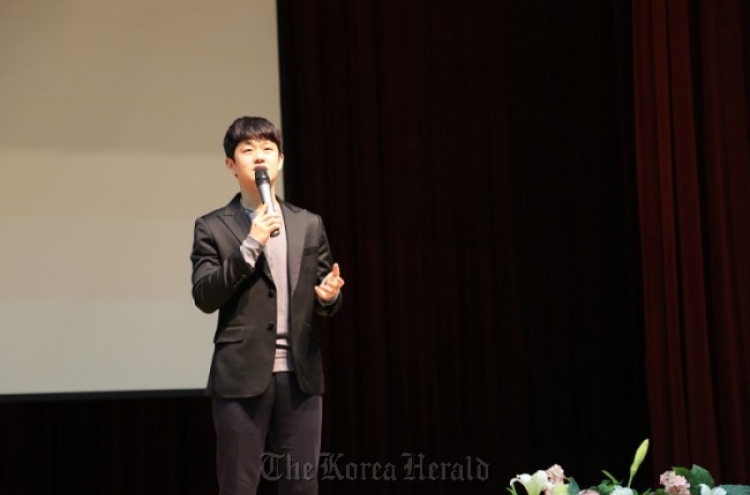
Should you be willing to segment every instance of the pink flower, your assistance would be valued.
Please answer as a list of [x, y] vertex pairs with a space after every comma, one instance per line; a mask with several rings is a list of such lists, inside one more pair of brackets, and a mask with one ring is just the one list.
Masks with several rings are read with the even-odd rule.
[[551, 483], [555, 485], [563, 483], [565, 478], [563, 468], [559, 465], [556, 464], [547, 469], [547, 474], [548, 478]]
[[664, 486], [667, 493], [671, 495], [690, 495], [690, 490], [689, 492], [690, 485], [684, 477], [676, 474], [675, 471], [665, 471], [660, 477], [660, 483]]
[[552, 495], [556, 487], [564, 484], [564, 472], [561, 466], [556, 464], [547, 469], [546, 473], [548, 480], [544, 491], [545, 495]]

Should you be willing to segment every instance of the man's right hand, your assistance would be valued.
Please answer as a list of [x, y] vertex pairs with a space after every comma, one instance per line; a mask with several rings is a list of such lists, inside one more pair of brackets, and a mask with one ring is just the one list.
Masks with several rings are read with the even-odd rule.
[[280, 213], [268, 213], [268, 204], [262, 204], [255, 212], [254, 218], [251, 225], [251, 229], [249, 235], [263, 246], [266, 245], [271, 235], [271, 233], [282, 228]]

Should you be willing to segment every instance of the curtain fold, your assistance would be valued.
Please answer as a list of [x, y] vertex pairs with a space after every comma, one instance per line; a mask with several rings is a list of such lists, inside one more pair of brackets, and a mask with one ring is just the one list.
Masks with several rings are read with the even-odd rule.
[[283, 125], [286, 136], [285, 186], [288, 199], [322, 215], [334, 254], [347, 281], [343, 310], [321, 331], [327, 375], [323, 449], [343, 453], [350, 462], [402, 462], [401, 453], [419, 453], [436, 462], [478, 457], [490, 464], [490, 481], [465, 484], [442, 479], [433, 483], [383, 482], [326, 483], [322, 493], [499, 493], [514, 475], [560, 463], [578, 479], [599, 482], [602, 469], [626, 469], [640, 441], [648, 435], [643, 370], [637, 211], [632, 149], [632, 83], [629, 3], [490, 2], [416, 1], [280, 0], [282, 52]]
[[634, 0], [633, 7], [636, 160], [641, 231], [650, 420], [653, 433], [653, 464], [656, 469], [696, 463], [710, 470], [719, 481], [738, 483], [747, 481], [749, 430], [739, 418], [750, 418], [750, 403], [748, 398], [750, 339], [748, 268], [750, 192], [750, 161], [748, 157], [747, 67], [748, 43], [741, 30], [749, 19], [740, 2], [729, 0], [720, 2], [689, 0]]

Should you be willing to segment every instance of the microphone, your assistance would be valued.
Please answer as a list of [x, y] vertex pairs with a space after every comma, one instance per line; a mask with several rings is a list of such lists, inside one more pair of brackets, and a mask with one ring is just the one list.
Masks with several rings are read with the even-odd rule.
[[[261, 196], [263, 204], [268, 204], [268, 213], [274, 213], [276, 212], [270, 188], [270, 180], [266, 168], [257, 168], [255, 171], [255, 181]], [[276, 237], [280, 234], [278, 229], [271, 232], [271, 237]]]

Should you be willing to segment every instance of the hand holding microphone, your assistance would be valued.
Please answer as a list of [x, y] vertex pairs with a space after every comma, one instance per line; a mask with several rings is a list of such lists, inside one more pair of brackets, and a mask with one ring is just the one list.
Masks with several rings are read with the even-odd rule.
[[266, 168], [259, 168], [255, 170], [255, 176], [256, 184], [261, 195], [262, 205], [256, 209], [253, 220], [251, 225], [250, 236], [264, 246], [266, 245], [270, 237], [274, 237], [278, 236], [282, 225], [280, 216], [276, 211], [272, 198], [268, 174]]
[[[262, 203], [267, 206], [267, 213], [271, 215], [277, 214], [271, 192], [270, 181], [267, 171], [264, 167], [260, 167], [255, 170], [255, 181], [261, 196]], [[279, 235], [280, 221], [279, 225], [270, 233], [270, 237], [275, 237]], [[260, 213], [261, 209], [259, 208], [257, 213]]]

